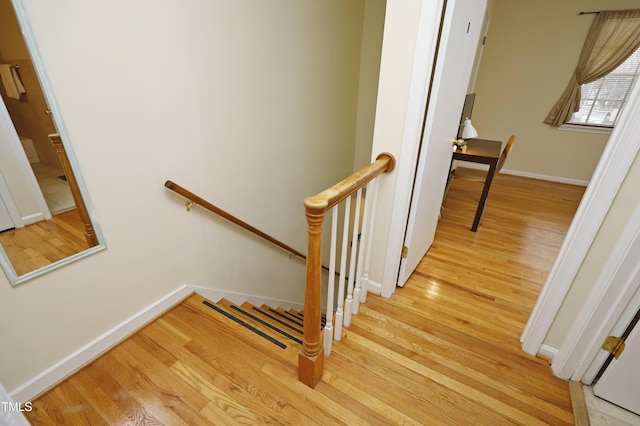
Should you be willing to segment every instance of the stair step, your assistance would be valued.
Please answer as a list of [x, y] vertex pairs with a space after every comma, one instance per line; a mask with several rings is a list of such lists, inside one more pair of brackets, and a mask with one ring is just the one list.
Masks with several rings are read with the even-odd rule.
[[286, 313], [280, 309], [274, 308], [264, 305], [257, 309], [259, 309], [266, 314], [279, 319], [280, 320], [290, 324], [295, 327], [302, 330], [303, 326], [303, 321], [297, 317]]
[[224, 309], [216, 304], [205, 300], [202, 303], [212, 309], [223, 315], [236, 323], [241, 325], [250, 331], [269, 341], [277, 346], [281, 347], [282, 349], [286, 349], [287, 345], [284, 343], [245, 321], [239, 316], [233, 314], [226, 309]]
[[282, 327], [286, 331], [292, 332], [301, 336], [303, 332], [303, 326], [302, 322], [292, 320], [291, 318], [279, 315], [270, 308], [266, 309], [263, 307], [259, 308], [246, 303], [240, 306], [244, 309], [251, 312], [268, 322], [277, 327]]
[[253, 310], [253, 305], [250, 306], [249, 309], [237, 306], [232, 304], [229, 308], [237, 314], [246, 319], [250, 319], [252, 323], [257, 323], [260, 327], [264, 327], [268, 328], [270, 332], [274, 332], [278, 334], [280, 338], [284, 337], [297, 343], [302, 345], [302, 340], [291, 333], [291, 330], [285, 330], [282, 324], [277, 323], [273, 324], [274, 321], [268, 321], [262, 317], [259, 316], [259, 313]]
[[188, 302], [193, 302], [200, 312], [204, 312], [213, 317], [217, 320], [226, 324], [247, 336], [255, 337], [259, 337], [261, 341], [268, 342], [273, 348], [277, 347], [285, 350], [289, 347], [283, 338], [270, 330], [266, 327], [261, 327], [256, 323], [245, 318], [239, 313], [228, 308], [234, 304], [224, 298], [216, 303], [209, 300], [198, 295], [194, 295]]

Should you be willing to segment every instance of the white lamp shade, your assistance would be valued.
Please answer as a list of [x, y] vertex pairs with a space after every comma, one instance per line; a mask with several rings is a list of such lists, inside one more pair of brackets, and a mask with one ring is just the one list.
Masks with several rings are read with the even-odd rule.
[[474, 138], [478, 136], [478, 132], [476, 130], [473, 126], [469, 118], [465, 118], [464, 125], [462, 133], [462, 139], [469, 139]]

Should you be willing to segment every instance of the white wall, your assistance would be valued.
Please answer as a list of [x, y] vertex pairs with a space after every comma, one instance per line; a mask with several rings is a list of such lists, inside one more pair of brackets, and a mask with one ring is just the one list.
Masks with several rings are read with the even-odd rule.
[[298, 249], [306, 252], [306, 230], [302, 199], [349, 175], [353, 165], [364, 2], [335, 0], [212, 1], [171, 2], [154, 0], [95, 2], [23, 0], [97, 216], [109, 249], [14, 288], [0, 276], [0, 380], [10, 391], [184, 283], [294, 301], [302, 301], [305, 264], [197, 208], [186, 214], [184, 200], [162, 187], [168, 178]]
[[581, 182], [589, 181], [608, 139], [608, 135], [561, 131], [542, 122], [564, 90], [575, 68], [589, 28], [595, 15], [579, 15], [579, 11], [591, 11], [634, 8], [640, 7], [639, 0], [600, 0], [568, 1], [540, 0], [496, 0], [476, 84], [476, 99], [473, 114], [473, 123], [482, 138], [506, 141], [511, 134], [516, 134], [518, 140], [505, 169], [562, 180]]

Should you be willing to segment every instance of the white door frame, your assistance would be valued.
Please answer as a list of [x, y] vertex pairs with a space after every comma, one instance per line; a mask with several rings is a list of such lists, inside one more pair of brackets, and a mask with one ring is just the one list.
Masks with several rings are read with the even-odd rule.
[[551, 368], [559, 378], [591, 384], [608, 354], [601, 350], [602, 343], [613, 331], [617, 324], [622, 323], [625, 329], [640, 305], [639, 295], [640, 283], [640, 224], [640, 206], [638, 206], [596, 282], [586, 301], [552, 363]]
[[[535, 356], [540, 350], [556, 316], [606, 216], [640, 149], [640, 110], [640, 84], [636, 84], [628, 100], [626, 107], [613, 131], [595, 170], [562, 245], [558, 256], [521, 337], [523, 351]], [[584, 333], [596, 333], [595, 329], [588, 328]]]

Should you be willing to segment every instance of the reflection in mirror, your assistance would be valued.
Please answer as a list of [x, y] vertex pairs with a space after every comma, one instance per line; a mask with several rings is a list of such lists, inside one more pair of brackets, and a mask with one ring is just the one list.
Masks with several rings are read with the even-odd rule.
[[104, 241], [93, 215], [89, 198], [54, 99], [20, 0], [0, 0], [0, 92], [2, 99], [0, 111], [0, 263], [11, 283], [15, 285], [105, 248]]

